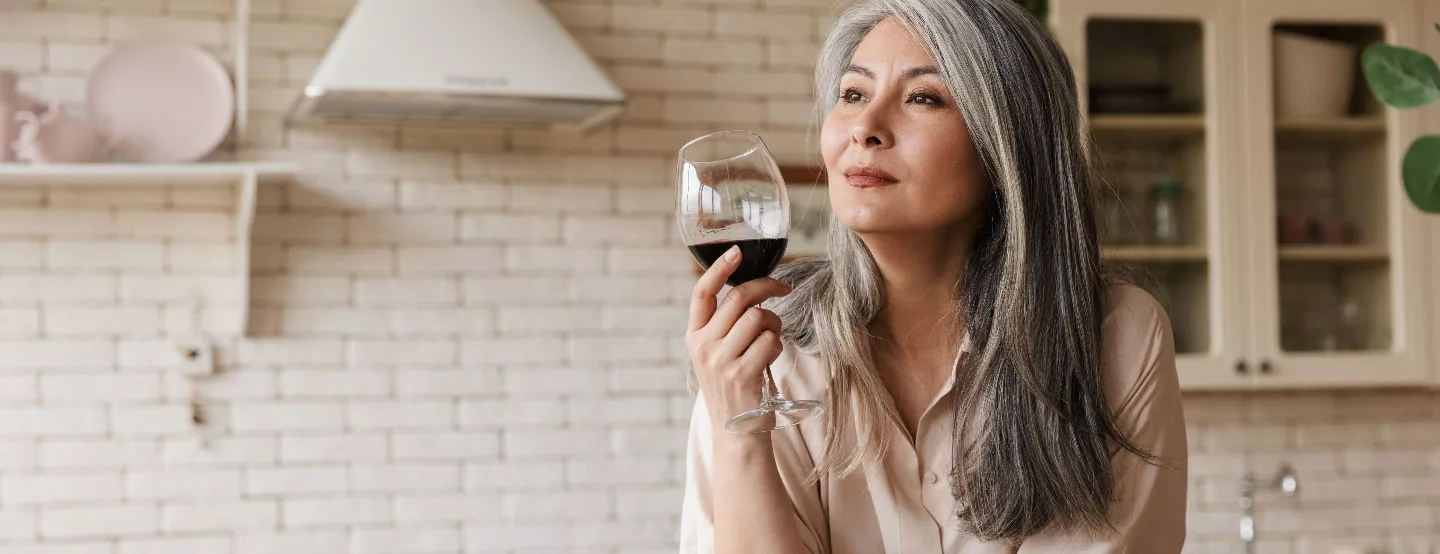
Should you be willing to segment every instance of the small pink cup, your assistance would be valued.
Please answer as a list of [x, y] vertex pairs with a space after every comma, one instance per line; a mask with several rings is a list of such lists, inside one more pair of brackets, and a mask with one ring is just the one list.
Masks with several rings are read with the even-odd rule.
[[1288, 244], [1309, 243], [1314, 241], [1314, 234], [1312, 221], [1308, 216], [1290, 215], [1283, 215], [1279, 217], [1277, 229], [1277, 239], [1279, 243]]
[[1321, 220], [1317, 225], [1317, 233], [1319, 242], [1327, 244], [1349, 244], [1355, 241], [1353, 226], [1346, 220], [1335, 218]]
[[107, 154], [109, 148], [103, 133], [84, 119], [67, 114], [56, 105], [42, 115], [26, 111], [18, 112], [14, 115], [15, 121], [19, 126], [19, 137], [14, 143], [15, 157], [20, 160], [37, 164], [86, 163], [102, 160]]

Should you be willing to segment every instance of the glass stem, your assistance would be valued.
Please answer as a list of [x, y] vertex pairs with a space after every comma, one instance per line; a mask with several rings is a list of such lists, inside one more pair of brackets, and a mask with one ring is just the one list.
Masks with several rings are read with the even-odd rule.
[[767, 365], [762, 374], [762, 398], [760, 406], [763, 409], [771, 410], [783, 403], [783, 399], [780, 395], [777, 387], [774, 383], [770, 367]]

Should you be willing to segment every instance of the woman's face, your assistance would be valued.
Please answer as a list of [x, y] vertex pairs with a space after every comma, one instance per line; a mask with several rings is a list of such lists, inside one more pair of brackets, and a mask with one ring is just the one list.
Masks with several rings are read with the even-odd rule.
[[[892, 17], [878, 24], [859, 45], [841, 81], [839, 99], [822, 125], [821, 151], [827, 170], [831, 205], [840, 223], [859, 234], [927, 231], [944, 232], [982, 208], [990, 188], [962, 115], [927, 51]], [[865, 175], [866, 169], [882, 172], [878, 177]]]

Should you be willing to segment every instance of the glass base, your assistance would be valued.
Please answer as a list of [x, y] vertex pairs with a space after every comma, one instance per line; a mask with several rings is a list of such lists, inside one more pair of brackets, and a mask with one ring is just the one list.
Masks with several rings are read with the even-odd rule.
[[761, 403], [760, 407], [734, 416], [727, 421], [725, 427], [728, 431], [740, 433], [740, 432], [759, 433], [782, 429], [794, 426], [823, 412], [825, 407], [821, 401], [811, 400], [789, 400], [771, 399]]

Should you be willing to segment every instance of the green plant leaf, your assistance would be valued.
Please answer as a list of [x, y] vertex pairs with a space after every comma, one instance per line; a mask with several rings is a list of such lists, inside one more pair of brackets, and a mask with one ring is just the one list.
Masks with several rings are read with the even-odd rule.
[[1440, 214], [1440, 135], [1423, 136], [1414, 142], [1407, 151], [1402, 163], [1402, 175], [1406, 191], [1411, 200], [1420, 210], [1434, 214]]
[[1362, 68], [1370, 87], [1383, 102], [1398, 108], [1413, 108], [1422, 106], [1440, 98], [1440, 66], [1426, 54], [1412, 49], [1376, 42], [1365, 49], [1362, 56]]

